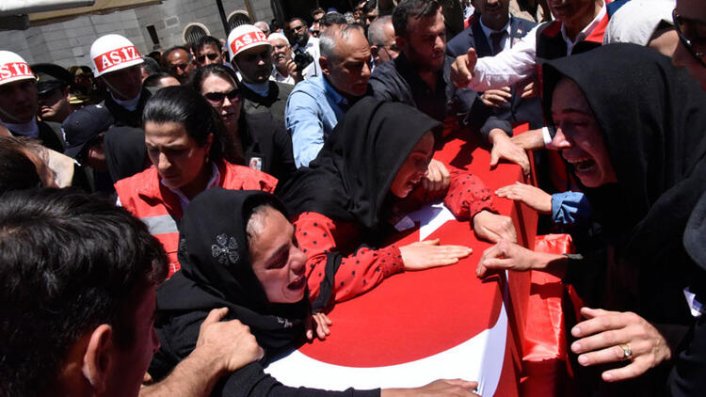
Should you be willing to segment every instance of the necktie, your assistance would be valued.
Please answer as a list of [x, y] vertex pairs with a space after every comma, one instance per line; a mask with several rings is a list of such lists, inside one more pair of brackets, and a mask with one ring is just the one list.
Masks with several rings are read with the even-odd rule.
[[491, 42], [492, 48], [492, 54], [495, 55], [502, 51], [503, 49], [502, 42], [503, 38], [507, 35], [507, 31], [501, 31], [499, 32], [492, 32], [490, 35]]

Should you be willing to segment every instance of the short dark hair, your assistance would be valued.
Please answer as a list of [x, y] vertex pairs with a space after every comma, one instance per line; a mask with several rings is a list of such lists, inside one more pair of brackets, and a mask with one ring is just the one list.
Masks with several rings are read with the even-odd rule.
[[325, 10], [323, 8], [319, 7], [318, 7], [314, 9], [310, 12], [312, 19], [313, 19], [315, 15], [320, 14], [325, 14]]
[[223, 46], [219, 39], [212, 36], [207, 35], [199, 38], [192, 46], [192, 50], [194, 54], [201, 51], [205, 47], [211, 45], [215, 46], [219, 51], [223, 52]]
[[116, 346], [125, 349], [131, 347], [135, 339], [133, 319], [135, 309], [149, 286], [161, 283], [167, 274], [167, 260], [160, 243], [150, 235], [144, 224], [111, 201], [71, 190], [44, 189], [35, 191], [17, 191], [4, 194], [0, 201], [0, 319], [0, 396], [33, 396], [43, 392], [55, 380], [61, 365], [72, 346], [83, 336], [102, 323], [113, 326]]
[[299, 17], [292, 17], [287, 23], [287, 27], [289, 30], [289, 24], [296, 20], [300, 21], [304, 26], [308, 27], [308, 23], [303, 19]]
[[417, 19], [429, 17], [436, 15], [441, 6], [436, 0], [404, 0], [395, 7], [392, 15], [394, 31], [397, 36], [406, 36], [408, 23], [410, 18], [417, 18]]
[[348, 23], [344, 15], [340, 13], [336, 12], [332, 12], [325, 14], [320, 21], [321, 26], [329, 27], [335, 25], [347, 25]]
[[225, 129], [219, 116], [210, 104], [195, 90], [189, 86], [174, 86], [163, 88], [156, 92], [146, 103], [142, 118], [143, 126], [149, 121], [157, 124], [173, 122], [183, 124], [188, 134], [200, 146], [206, 145], [209, 133], [213, 133], [214, 139], [209, 155], [210, 159], [214, 161], [220, 160], [222, 156], [222, 143], [225, 136]]
[[150, 76], [161, 73], [161, 68], [159, 63], [155, 59], [148, 56], [143, 58], [143, 62], [141, 66], [148, 76]]
[[41, 186], [41, 178], [35, 164], [27, 155], [27, 151], [30, 150], [22, 139], [13, 137], [0, 137], [0, 194], [7, 191], [29, 189]]
[[174, 76], [170, 74], [161, 71], [155, 74], [151, 74], [143, 80], [143, 88], [160, 88], [161, 79], [170, 77], [174, 78]]

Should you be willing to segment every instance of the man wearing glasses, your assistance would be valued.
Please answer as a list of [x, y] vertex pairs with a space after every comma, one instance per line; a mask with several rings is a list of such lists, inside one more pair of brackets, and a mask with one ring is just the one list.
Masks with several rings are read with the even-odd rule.
[[321, 69], [318, 60], [320, 56], [319, 39], [310, 36], [306, 22], [303, 19], [295, 17], [290, 20], [288, 24], [288, 30], [289, 40], [292, 45], [292, 50], [294, 53], [295, 61], [301, 71], [303, 78], [307, 79], [312, 77], [321, 75]]
[[687, 68], [690, 75], [696, 79], [704, 90], [706, 90], [706, 2], [695, 0], [677, 0], [677, 6], [673, 13], [674, 22], [681, 44], [677, 48], [673, 56], [673, 61], [675, 65]]

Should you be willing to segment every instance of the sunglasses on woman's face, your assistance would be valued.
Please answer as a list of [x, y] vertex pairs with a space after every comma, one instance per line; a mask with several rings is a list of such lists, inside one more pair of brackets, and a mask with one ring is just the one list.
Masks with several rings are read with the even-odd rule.
[[224, 101], [226, 97], [231, 101], [235, 101], [240, 99], [240, 91], [236, 88], [229, 92], [210, 92], [203, 95], [208, 100], [214, 102], [219, 103]]
[[213, 61], [217, 59], [215, 58], [218, 58], [219, 54], [213, 53], [209, 53], [207, 54], [201, 55], [197, 57], [197, 61], [200, 63], [201, 63], [205, 62], [206, 56], [209, 60]]
[[697, 61], [706, 67], [706, 22], [685, 18], [679, 15], [675, 9], [672, 14], [675, 27], [681, 43]]

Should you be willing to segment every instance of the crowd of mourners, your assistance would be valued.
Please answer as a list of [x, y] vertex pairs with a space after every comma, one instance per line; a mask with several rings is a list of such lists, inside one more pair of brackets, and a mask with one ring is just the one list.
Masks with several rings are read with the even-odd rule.
[[[336, 329], [327, 315], [336, 304], [365, 294], [395, 274], [453, 265], [472, 254], [470, 248], [433, 239], [404, 245], [388, 242], [409, 212], [439, 201], [461, 222], [468, 222], [478, 239], [492, 243], [485, 252], [474, 254], [479, 279], [503, 271], [543, 271], [561, 275], [583, 301], [579, 312], [565, 311], [572, 385], [555, 385], [578, 396], [699, 396], [706, 392], [706, 329], [702, 303], [706, 301], [706, 128], [706, 4], [699, 0], [520, 0], [524, 18], [511, 14], [509, 0], [366, 0], [349, 13], [320, 9], [285, 22], [243, 21], [223, 39], [211, 37], [145, 55], [127, 38], [113, 33], [96, 38], [90, 48], [91, 67], [27, 63], [20, 54], [0, 50], [0, 388], [0, 396], [86, 395], [147, 396], [477, 396], [475, 379], [443, 379], [415, 388], [331, 391], [287, 386], [265, 372], [264, 367], [310, 340], [325, 338]], [[490, 169], [502, 162], [516, 164], [526, 180], [491, 191], [481, 177], [433, 157], [447, 142], [457, 139], [490, 152]], [[497, 209], [499, 200], [519, 201], [539, 213], [538, 234], [561, 233], [574, 244], [572, 252], [549, 253], [519, 244], [513, 220]]]

